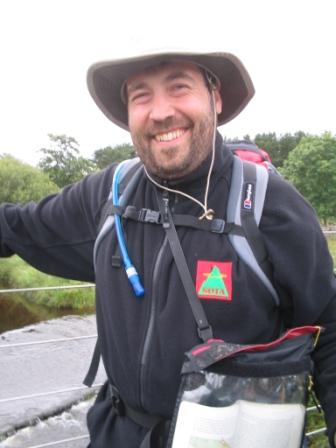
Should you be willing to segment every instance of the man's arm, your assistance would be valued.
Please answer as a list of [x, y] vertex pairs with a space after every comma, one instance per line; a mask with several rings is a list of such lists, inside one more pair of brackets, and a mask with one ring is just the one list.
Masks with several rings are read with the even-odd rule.
[[94, 281], [94, 275], [92, 255], [94, 242], [96, 238], [101, 209], [107, 198], [112, 176], [110, 168], [87, 177], [77, 183], [64, 188], [59, 194], [48, 196], [36, 204], [32, 203], [24, 205], [6, 204], [0, 205], [0, 256], [5, 257], [16, 253], [27, 262], [43, 272], [67, 278], [89, 281]]

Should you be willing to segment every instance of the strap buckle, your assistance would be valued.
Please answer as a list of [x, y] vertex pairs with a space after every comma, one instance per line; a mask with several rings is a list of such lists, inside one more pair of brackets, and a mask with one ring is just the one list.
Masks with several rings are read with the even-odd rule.
[[161, 216], [160, 212], [144, 208], [142, 208], [139, 212], [139, 220], [143, 222], [154, 223], [159, 224], [161, 221]]
[[210, 225], [211, 231], [211, 232], [216, 233], [223, 233], [225, 228], [225, 221], [222, 219], [216, 218], [211, 221], [211, 227]]
[[125, 416], [126, 412], [125, 405], [120, 396], [117, 392], [116, 394], [115, 388], [110, 387], [111, 393], [112, 393], [111, 400], [112, 406], [118, 416]]
[[197, 330], [199, 338], [205, 342], [206, 342], [210, 339], [213, 339], [213, 335], [212, 328], [209, 324], [208, 326], [202, 328], [198, 327], [197, 326]]

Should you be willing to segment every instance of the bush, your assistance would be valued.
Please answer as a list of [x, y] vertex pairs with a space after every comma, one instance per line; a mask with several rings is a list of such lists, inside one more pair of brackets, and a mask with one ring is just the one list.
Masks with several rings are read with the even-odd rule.
[[[5, 259], [0, 259], [0, 283], [2, 288], [23, 288], [42, 287], [55, 286], [76, 285], [83, 284], [83, 282], [71, 281], [45, 274], [38, 271], [29, 265], [17, 256]], [[93, 309], [94, 305], [94, 287], [87, 288], [56, 290], [49, 290], [29, 292], [25, 293], [25, 297], [32, 302], [53, 308], [67, 308], [78, 309], [89, 308]]]
[[40, 170], [22, 162], [9, 155], [4, 155], [0, 157], [0, 202], [23, 203], [31, 201], [36, 201], [47, 195], [58, 191], [58, 187], [50, 180], [48, 176]]

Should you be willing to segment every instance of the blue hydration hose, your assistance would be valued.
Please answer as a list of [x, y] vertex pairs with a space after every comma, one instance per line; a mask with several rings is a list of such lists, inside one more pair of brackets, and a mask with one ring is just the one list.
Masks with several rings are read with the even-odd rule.
[[[140, 297], [144, 295], [144, 288], [141, 283], [139, 276], [129, 257], [124, 236], [122, 226], [121, 220], [120, 216], [116, 214], [114, 218], [115, 220], [115, 227], [119, 246], [126, 273], [130, 283], [136, 296]], [[112, 188], [112, 201], [114, 206], [119, 207], [119, 182], [120, 178], [125, 162], [121, 162], [117, 167], [113, 177]]]

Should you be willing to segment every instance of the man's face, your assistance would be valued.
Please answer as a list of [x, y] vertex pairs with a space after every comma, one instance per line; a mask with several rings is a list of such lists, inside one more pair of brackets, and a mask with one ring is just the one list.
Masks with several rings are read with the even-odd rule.
[[[141, 159], [148, 170], [164, 179], [180, 178], [193, 171], [204, 161], [211, 151], [214, 126], [214, 114], [211, 96], [202, 72], [196, 65], [182, 62], [168, 62], [148, 69], [130, 78], [127, 82], [128, 122], [133, 142]], [[219, 93], [215, 89], [214, 94], [216, 114], [220, 112], [222, 105]]]

